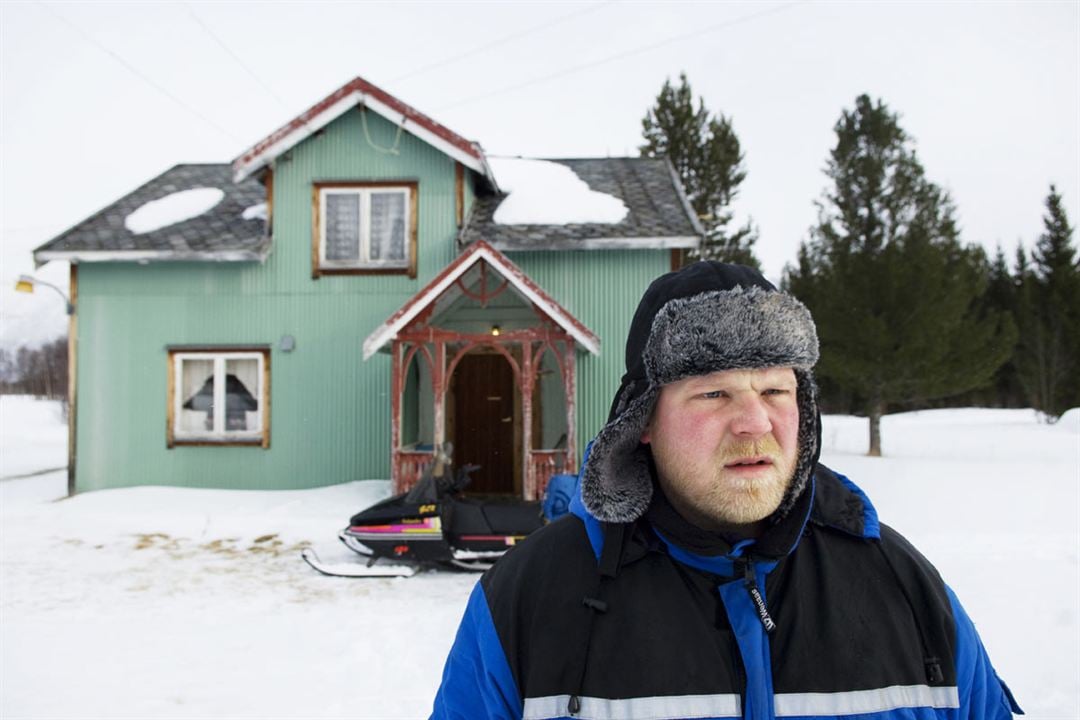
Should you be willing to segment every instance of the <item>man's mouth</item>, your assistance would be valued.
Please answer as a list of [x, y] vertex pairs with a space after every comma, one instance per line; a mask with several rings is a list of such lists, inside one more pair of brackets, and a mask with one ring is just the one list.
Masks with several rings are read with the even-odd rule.
[[757, 467], [763, 467], [772, 465], [773, 463], [771, 458], [767, 456], [759, 456], [757, 457], [741, 458], [732, 462], [725, 464], [725, 468], [732, 469], [749, 469]]

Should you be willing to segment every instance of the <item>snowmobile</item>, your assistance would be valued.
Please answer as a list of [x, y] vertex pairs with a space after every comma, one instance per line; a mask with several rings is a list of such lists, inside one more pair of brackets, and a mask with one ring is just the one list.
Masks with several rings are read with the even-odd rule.
[[463, 465], [455, 474], [452, 470], [451, 447], [448, 443], [411, 490], [380, 502], [352, 516], [347, 527], [338, 534], [343, 545], [367, 559], [366, 563], [323, 563], [312, 548], [304, 548], [302, 558], [313, 568], [324, 575], [351, 577], [407, 577], [426, 567], [442, 567], [473, 571], [485, 571], [514, 544], [567, 510], [569, 495], [568, 480], [577, 480], [573, 476], [557, 475], [543, 503], [514, 498], [469, 496], [463, 494], [477, 465]]

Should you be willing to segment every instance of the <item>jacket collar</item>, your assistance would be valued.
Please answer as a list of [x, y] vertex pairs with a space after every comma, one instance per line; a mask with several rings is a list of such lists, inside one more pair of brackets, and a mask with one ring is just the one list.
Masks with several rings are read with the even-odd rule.
[[[711, 558], [695, 554], [680, 548], [677, 559], [696, 565], [690, 558], [696, 558], [710, 566], [723, 557], [727, 563], [745, 555], [767, 561], [770, 566], [795, 550], [809, 522], [817, 526], [831, 528], [862, 539], [880, 539], [880, 527], [876, 511], [866, 494], [846, 477], [818, 463], [805, 492], [801, 494], [794, 508], [760, 538], [752, 543], [740, 542], [722, 555]], [[587, 510], [581, 498], [580, 482], [578, 490], [570, 504], [570, 512], [582, 520], [595, 555], [599, 561], [604, 545], [605, 525]], [[645, 531], [644, 522], [640, 520], [633, 523], [630, 539], [623, 553], [621, 565], [625, 565], [645, 556], [651, 547], [650, 537], [656, 537], [655, 533]], [[660, 536], [660, 540], [669, 546], [673, 545], [673, 540]]]
[[880, 539], [880, 526], [876, 510], [865, 493], [848, 478], [818, 463], [815, 473], [815, 496], [810, 521], [816, 525], [832, 528], [856, 537], [867, 539]]

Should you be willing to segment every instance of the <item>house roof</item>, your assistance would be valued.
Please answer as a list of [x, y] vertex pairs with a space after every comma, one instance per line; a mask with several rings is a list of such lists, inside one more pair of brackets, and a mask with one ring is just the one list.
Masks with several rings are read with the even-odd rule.
[[[34, 250], [34, 260], [39, 265], [56, 259], [78, 262], [188, 260], [211, 261], [263, 261], [271, 249], [264, 216], [245, 219], [245, 211], [266, 201], [266, 189], [255, 179], [234, 183], [229, 164], [181, 164], [175, 166], [41, 246]], [[217, 188], [224, 194], [221, 201], [205, 212], [160, 228], [137, 234], [126, 226], [127, 217], [148, 203], [182, 191], [199, 188]]]
[[622, 221], [614, 223], [523, 224], [500, 224], [495, 221], [495, 212], [509, 194], [500, 192], [476, 198], [465, 226], [458, 237], [463, 246], [482, 239], [501, 251], [642, 248], [693, 248], [699, 245], [704, 232], [686, 197], [670, 163], [665, 159], [641, 158], [596, 158], [592, 159], [552, 159], [547, 161], [567, 166], [594, 191], [614, 196], [624, 203], [628, 211]]
[[367, 360], [393, 340], [395, 336], [423, 311], [435, 303], [455, 286], [456, 282], [483, 260], [508, 281], [512, 289], [534, 305], [592, 354], [598, 355], [600, 351], [600, 340], [595, 334], [566, 310], [503, 254], [482, 240], [472, 245], [365, 339], [363, 346], [363, 358]]
[[431, 118], [360, 77], [356, 77], [251, 147], [234, 160], [233, 168], [237, 182], [245, 179], [296, 145], [352, 108], [361, 105], [375, 112], [466, 166], [491, 179], [492, 175], [486, 164], [483, 153], [478, 144], [464, 138]]

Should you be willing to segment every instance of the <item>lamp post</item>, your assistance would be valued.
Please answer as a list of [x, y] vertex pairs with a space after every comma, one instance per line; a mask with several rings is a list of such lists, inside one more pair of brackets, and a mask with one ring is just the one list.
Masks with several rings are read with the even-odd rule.
[[47, 282], [22, 273], [18, 278], [15, 289], [20, 292], [34, 293], [34, 287], [39, 285], [51, 288], [59, 294], [65, 303], [66, 313], [70, 316], [73, 312], [73, 307], [67, 295], [57, 286]]
[[[58, 293], [64, 301], [66, 313], [69, 319], [68, 340], [68, 386], [67, 397], [68, 419], [68, 459], [67, 476], [68, 496], [74, 495], [76, 490], [75, 479], [76, 429], [76, 354], [75, 338], [76, 318], [73, 305], [67, 294], [57, 286], [29, 275], [21, 274], [17, 280], [15, 290], [21, 292], [33, 293], [35, 286], [41, 285], [52, 289]], [[71, 266], [72, 293], [75, 294], [75, 265]]]

